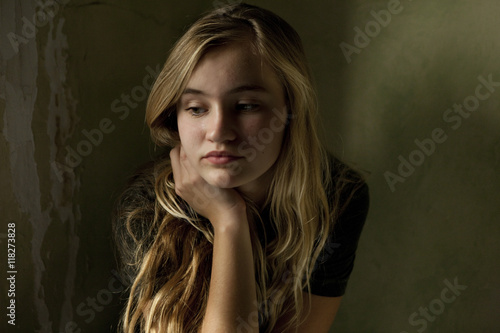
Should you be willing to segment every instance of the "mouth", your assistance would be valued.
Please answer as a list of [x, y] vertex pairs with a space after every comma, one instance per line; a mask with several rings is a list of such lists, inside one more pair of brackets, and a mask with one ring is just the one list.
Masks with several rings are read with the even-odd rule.
[[202, 158], [205, 159], [212, 164], [220, 165], [227, 164], [233, 162], [242, 158], [242, 156], [235, 155], [230, 153], [231, 152], [223, 151], [211, 151]]

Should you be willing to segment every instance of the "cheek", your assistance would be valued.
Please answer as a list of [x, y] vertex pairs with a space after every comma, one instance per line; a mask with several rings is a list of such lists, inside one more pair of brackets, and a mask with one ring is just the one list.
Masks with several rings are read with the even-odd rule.
[[279, 117], [273, 116], [275, 117], [264, 117], [253, 119], [247, 119], [244, 125], [243, 140], [255, 148], [261, 153], [270, 153], [273, 151], [280, 149], [284, 134], [285, 122]]
[[244, 122], [243, 127], [243, 132], [246, 137], [253, 137], [258, 136], [259, 132], [268, 127], [268, 123], [263, 119], [259, 118], [255, 118], [253, 119], [248, 119]]
[[200, 129], [190, 122], [182, 118], [178, 120], [178, 131], [181, 144], [187, 153], [191, 152], [195, 147], [199, 146], [199, 142], [201, 133]]
[[178, 112], [177, 121], [177, 129], [178, 127], [179, 136], [181, 140], [189, 138], [192, 134], [194, 126], [194, 125], [187, 116], [181, 113], [180, 115]]

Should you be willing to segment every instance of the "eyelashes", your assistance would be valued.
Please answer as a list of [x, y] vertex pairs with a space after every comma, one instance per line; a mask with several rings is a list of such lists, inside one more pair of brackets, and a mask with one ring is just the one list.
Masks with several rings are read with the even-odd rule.
[[248, 112], [257, 110], [260, 106], [259, 104], [251, 103], [240, 103], [236, 105], [236, 109], [239, 111], [241, 111]]
[[[256, 103], [238, 103], [234, 106], [235, 111], [247, 113], [249, 112], [253, 112], [259, 110], [261, 105]], [[192, 106], [187, 108], [184, 110], [188, 112], [193, 116], [200, 116], [208, 112], [208, 109], [204, 107], [198, 106]]]
[[200, 107], [190, 107], [186, 109], [186, 111], [190, 112], [191, 115], [195, 116], [199, 116], [207, 112], [207, 109]]

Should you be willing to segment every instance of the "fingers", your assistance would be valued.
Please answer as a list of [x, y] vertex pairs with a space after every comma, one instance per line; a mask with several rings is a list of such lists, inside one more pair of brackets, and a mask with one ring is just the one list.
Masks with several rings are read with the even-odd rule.
[[179, 155], [180, 151], [180, 146], [176, 146], [169, 153], [170, 157], [173, 175], [175, 187], [175, 191], [177, 195], [180, 195], [179, 191], [179, 187], [178, 185], [182, 182], [180, 181], [181, 177], [180, 174], [181, 170], [180, 163], [180, 159]]
[[181, 145], [173, 148], [170, 152], [170, 156], [174, 182], [175, 193], [184, 200], [197, 212], [211, 221], [224, 214], [230, 210], [234, 210], [234, 207], [244, 209], [245, 207], [243, 200], [234, 189], [222, 189], [209, 184], [200, 174], [194, 165], [192, 165]]
[[172, 148], [169, 154], [170, 156], [171, 163], [174, 170], [178, 170], [179, 168], [180, 156], [180, 146], [175, 146], [177, 147]]
[[208, 185], [198, 173], [194, 167], [192, 166], [181, 145], [175, 147], [170, 151], [170, 155], [173, 173], [175, 192], [179, 196], [194, 206], [200, 208], [204, 208], [208, 205], [209, 201], [207, 197], [206, 189]]
[[198, 173], [196, 171], [188, 159], [182, 146], [179, 146], [179, 155], [180, 165], [182, 169], [184, 175], [188, 175], [192, 177]]
[[175, 191], [177, 195], [186, 200], [187, 200], [189, 195], [189, 191], [192, 187], [194, 180], [195, 173], [189, 171], [188, 169], [190, 166], [185, 154], [180, 145], [173, 148], [170, 152], [170, 156], [173, 174], [174, 184]]

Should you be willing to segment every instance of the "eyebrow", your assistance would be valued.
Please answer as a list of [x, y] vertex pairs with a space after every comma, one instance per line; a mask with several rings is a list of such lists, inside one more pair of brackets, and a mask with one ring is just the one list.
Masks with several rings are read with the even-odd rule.
[[[267, 92], [267, 91], [268, 90], [261, 86], [257, 85], [243, 85], [232, 89], [225, 94], [233, 94], [242, 92], [246, 91], [250, 91]], [[186, 88], [183, 92], [183, 94], [207, 95], [205, 92], [197, 89], [190, 88]]]

